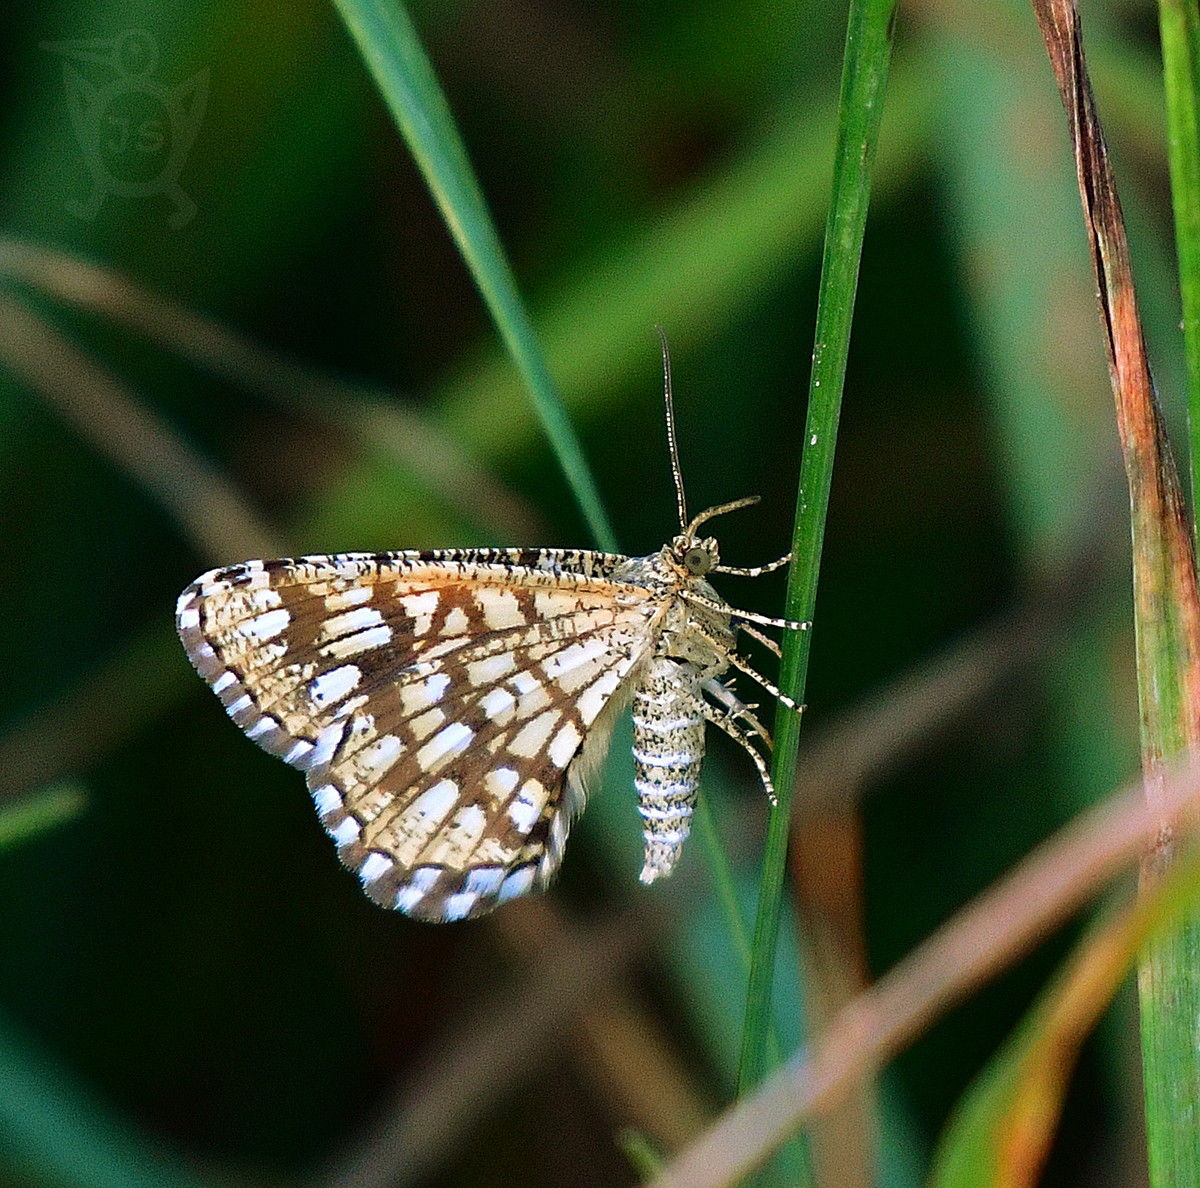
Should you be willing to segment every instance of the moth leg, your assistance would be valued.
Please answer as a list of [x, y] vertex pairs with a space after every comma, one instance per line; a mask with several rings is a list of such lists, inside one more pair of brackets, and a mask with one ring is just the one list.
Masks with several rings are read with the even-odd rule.
[[726, 710], [726, 717], [731, 721], [744, 721], [750, 728], [750, 733], [763, 741], [769, 750], [773, 749], [773, 742], [769, 733], [753, 712], [759, 705], [743, 703], [729, 684], [710, 678], [702, 682], [702, 688]]
[[744, 632], [771, 651], [777, 658], [781, 658], [781, 649], [778, 643], [748, 623], [738, 623], [737, 630]]
[[[753, 744], [756, 737], [771, 746], [770, 736], [758, 721], [749, 707], [740, 702], [729, 688], [714, 680], [704, 681], [703, 688], [722, 703], [720, 708], [700, 698], [700, 702], [705, 719], [722, 730], [743, 748], [754, 761], [770, 803], [774, 806], [777, 801], [767, 762], [759, 748]], [[750, 725], [750, 731], [742, 727], [738, 721], [747, 721]]]
[[772, 682], [756, 670], [751, 664], [738, 654], [731, 651], [725, 657], [729, 665], [751, 678], [767, 692], [788, 708], [797, 712], [802, 712], [803, 707], [799, 705], [788, 695], [784, 693]]
[[715, 567], [714, 572], [731, 574], [737, 576], [756, 577], [773, 572], [790, 563], [792, 559], [792, 552], [788, 553], [774, 561], [762, 565], [750, 567], [729, 566], [719, 565]]
[[722, 602], [715, 601], [693, 590], [684, 589], [679, 591], [677, 596], [687, 603], [708, 608], [731, 616], [738, 623], [749, 622], [791, 630], [804, 631], [809, 629], [810, 623], [768, 616], [749, 611], [741, 610]]

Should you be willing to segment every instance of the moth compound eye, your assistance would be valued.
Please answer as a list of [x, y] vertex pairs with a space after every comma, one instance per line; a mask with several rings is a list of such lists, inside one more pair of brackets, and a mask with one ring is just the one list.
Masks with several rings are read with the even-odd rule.
[[694, 545], [686, 550], [682, 559], [684, 566], [689, 573], [697, 576], [705, 574], [710, 570], [712, 562], [708, 550], [698, 545]]

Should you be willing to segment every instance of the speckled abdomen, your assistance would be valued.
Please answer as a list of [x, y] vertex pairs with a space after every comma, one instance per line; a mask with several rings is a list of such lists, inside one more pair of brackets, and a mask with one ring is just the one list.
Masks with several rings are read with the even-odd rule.
[[689, 832], [705, 748], [705, 722], [700, 699], [700, 669], [692, 662], [666, 657], [654, 657], [633, 693], [632, 708], [635, 785], [639, 799], [638, 809], [644, 821], [644, 866], [639, 879], [647, 884], [671, 872]]

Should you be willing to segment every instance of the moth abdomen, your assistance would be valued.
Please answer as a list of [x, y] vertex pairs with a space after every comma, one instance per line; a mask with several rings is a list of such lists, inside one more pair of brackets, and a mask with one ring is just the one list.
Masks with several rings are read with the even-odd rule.
[[638, 810], [643, 820], [644, 866], [639, 879], [647, 884], [672, 872], [690, 830], [705, 749], [705, 719], [699, 693], [701, 672], [693, 663], [668, 657], [657, 657], [650, 660], [634, 692], [632, 705], [634, 780], [639, 799]]

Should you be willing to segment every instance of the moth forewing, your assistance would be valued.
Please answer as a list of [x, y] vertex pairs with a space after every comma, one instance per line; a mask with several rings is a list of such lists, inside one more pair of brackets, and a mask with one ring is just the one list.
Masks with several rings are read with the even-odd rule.
[[749, 751], [770, 794], [770, 777], [759, 747], [771, 743], [752, 711], [716, 679], [732, 667], [778, 692], [734, 652], [739, 623], [800, 627], [730, 607], [705, 578], [714, 571], [757, 575], [781, 564], [750, 570], [721, 567], [715, 539], [695, 536], [704, 521], [756, 501], [746, 498], [710, 509], [688, 522], [671, 417], [669, 369], [664, 338], [668, 432], [681, 532], [659, 551], [640, 559], [576, 549], [475, 549], [349, 554], [250, 562], [204, 573], [177, 600], [176, 629], [192, 663], [250, 739], [304, 771], [320, 820], [372, 900], [417, 918], [441, 922], [474, 917], [549, 881], [560, 864], [572, 820], [583, 808], [620, 714], [632, 708], [635, 780], [644, 836], [644, 883], [671, 872], [688, 835], [710, 721]]

